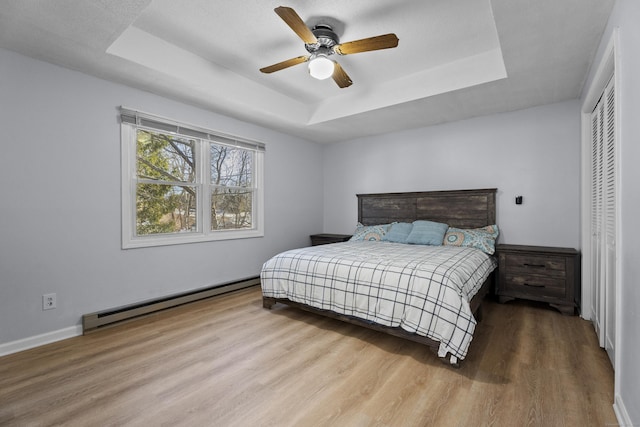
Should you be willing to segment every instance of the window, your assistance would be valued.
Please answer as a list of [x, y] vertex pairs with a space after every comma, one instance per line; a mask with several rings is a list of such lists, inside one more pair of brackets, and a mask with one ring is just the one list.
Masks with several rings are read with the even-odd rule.
[[263, 202], [262, 171], [264, 144], [223, 134], [122, 108], [121, 113], [122, 153], [122, 236], [123, 248], [143, 247], [215, 240], [259, 237], [263, 235]]

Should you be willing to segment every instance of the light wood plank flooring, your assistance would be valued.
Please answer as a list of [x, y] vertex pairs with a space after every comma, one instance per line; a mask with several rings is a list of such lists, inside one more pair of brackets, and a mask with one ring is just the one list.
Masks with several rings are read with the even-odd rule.
[[0, 358], [0, 426], [95, 426], [116, 425], [139, 426], [506, 426], [604, 426], [617, 425], [613, 409], [613, 372], [606, 355], [598, 346], [591, 324], [577, 317], [567, 317], [545, 307], [518, 302], [501, 305], [488, 300], [467, 358], [459, 370], [444, 365], [422, 345], [280, 305], [269, 311], [262, 308], [259, 286], [167, 311], [86, 336], [78, 337]]

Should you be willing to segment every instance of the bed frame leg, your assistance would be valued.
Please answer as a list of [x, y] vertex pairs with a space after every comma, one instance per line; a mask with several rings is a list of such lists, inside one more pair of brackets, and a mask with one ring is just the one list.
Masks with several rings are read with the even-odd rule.
[[276, 304], [275, 298], [267, 297], [263, 297], [263, 308], [270, 309]]
[[451, 363], [449, 359], [446, 357], [444, 358], [440, 358], [442, 362], [443, 363], [455, 369], [460, 369], [460, 361], [456, 361], [455, 363]]
[[451, 363], [451, 356], [448, 352], [443, 358], [438, 355], [438, 351], [437, 347], [427, 346], [430, 350], [441, 363], [445, 365], [453, 368], [458, 369], [460, 368], [460, 360], [456, 360], [456, 363]]

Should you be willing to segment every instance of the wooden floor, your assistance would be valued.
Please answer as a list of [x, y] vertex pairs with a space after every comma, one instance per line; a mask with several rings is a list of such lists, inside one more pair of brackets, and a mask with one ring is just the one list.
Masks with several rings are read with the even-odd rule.
[[175, 309], [109, 329], [0, 358], [0, 426], [102, 426], [109, 425], [154, 426], [530, 426], [617, 426], [613, 408], [613, 373], [604, 351], [598, 347], [592, 325], [578, 317], [566, 317], [551, 309], [518, 302], [501, 305], [488, 301], [467, 357], [459, 370], [446, 366], [422, 345], [280, 305], [270, 311], [262, 308], [259, 286]]

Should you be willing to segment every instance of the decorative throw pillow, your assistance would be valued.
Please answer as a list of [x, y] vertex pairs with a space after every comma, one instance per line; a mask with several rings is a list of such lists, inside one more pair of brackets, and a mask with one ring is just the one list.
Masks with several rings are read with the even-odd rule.
[[446, 245], [472, 247], [479, 249], [491, 255], [495, 252], [495, 241], [499, 234], [498, 226], [494, 224], [485, 227], [474, 229], [461, 229], [450, 227], [445, 234], [443, 244]]
[[413, 222], [413, 226], [407, 239], [407, 243], [414, 244], [439, 246], [443, 244], [443, 240], [448, 228], [448, 224], [423, 220], [418, 220]]
[[350, 241], [380, 241], [387, 232], [389, 230], [390, 224], [386, 224], [369, 226], [365, 226], [360, 223], [358, 223], [352, 237], [351, 236]]
[[383, 236], [382, 240], [385, 241], [400, 243], [407, 243], [407, 239], [412, 229], [413, 224], [409, 223], [399, 222], [392, 224], [388, 232]]

